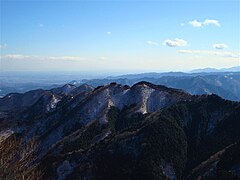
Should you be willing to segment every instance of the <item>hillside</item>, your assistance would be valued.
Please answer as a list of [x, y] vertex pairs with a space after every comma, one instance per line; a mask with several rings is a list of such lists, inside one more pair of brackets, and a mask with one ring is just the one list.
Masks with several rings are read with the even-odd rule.
[[29, 92], [14, 97], [14, 108], [10, 108], [12, 102], [5, 97], [0, 99], [0, 179], [7, 179], [143, 179], [189, 179], [206, 178], [221, 179], [218, 177], [233, 178], [239, 178], [239, 158], [240, 122], [240, 103], [225, 100], [216, 95], [191, 95], [179, 89], [170, 88], [143, 81], [130, 86], [113, 83], [95, 88], [85, 84], [79, 87], [71, 85], [66, 85], [57, 89], [34, 91], [39, 96], [27, 96]]

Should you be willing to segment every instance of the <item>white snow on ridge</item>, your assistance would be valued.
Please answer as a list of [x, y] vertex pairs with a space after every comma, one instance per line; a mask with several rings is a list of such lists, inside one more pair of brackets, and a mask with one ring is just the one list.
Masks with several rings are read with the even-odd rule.
[[56, 108], [57, 103], [61, 100], [59, 99], [57, 99], [54, 94], [53, 97], [51, 101], [51, 106], [49, 107], [53, 108], [51, 109]]
[[148, 105], [148, 100], [151, 95], [151, 93], [155, 91], [154, 89], [150, 88], [149, 87], [145, 85], [146, 86], [143, 86], [141, 94], [142, 96], [142, 104], [140, 110], [139, 108], [139, 112], [143, 113], [144, 114], [148, 113], [148, 107], [147, 109]]
[[47, 111], [50, 111], [56, 108], [57, 103], [61, 100], [58, 98], [54, 95], [53, 95], [51, 100], [49, 104], [47, 104]]

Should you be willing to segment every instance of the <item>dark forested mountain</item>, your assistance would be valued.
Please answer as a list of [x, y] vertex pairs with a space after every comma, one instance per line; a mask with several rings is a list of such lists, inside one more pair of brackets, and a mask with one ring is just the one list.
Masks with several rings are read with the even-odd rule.
[[24, 94], [13, 94], [0, 99], [0, 179], [236, 179], [240, 178], [240, 130], [240, 103], [222, 99], [216, 95], [192, 95], [179, 89], [175, 89], [142, 81], [131, 86], [113, 83], [95, 88], [85, 84], [78, 87], [70, 84], [49, 90], [37, 90], [28, 92]]

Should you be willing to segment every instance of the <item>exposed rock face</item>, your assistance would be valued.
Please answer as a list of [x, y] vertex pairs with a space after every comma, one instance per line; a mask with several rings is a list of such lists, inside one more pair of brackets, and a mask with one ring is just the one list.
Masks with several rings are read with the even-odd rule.
[[[188, 177], [192, 170], [205, 160], [225, 147], [235, 143], [240, 139], [239, 129], [240, 125], [240, 107], [239, 103], [224, 100], [215, 95], [193, 96], [181, 90], [169, 88], [145, 82], [140, 82], [130, 87], [114, 83], [94, 89], [86, 84], [79, 87], [68, 85], [48, 91], [39, 90], [17, 95], [16, 101], [21, 101], [14, 109], [10, 107], [12, 102], [5, 97], [0, 100], [1, 107], [0, 126], [0, 173], [0, 178], [14, 179], [23, 177], [33, 179], [37, 177], [41, 179], [75, 179], [80, 178], [85, 179], [162, 179], [166, 178], [177, 179]], [[230, 168], [237, 172], [238, 164], [234, 162]]]

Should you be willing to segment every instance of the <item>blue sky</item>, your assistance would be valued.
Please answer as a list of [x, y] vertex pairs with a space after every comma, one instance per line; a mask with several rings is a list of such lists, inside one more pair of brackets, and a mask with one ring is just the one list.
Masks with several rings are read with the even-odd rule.
[[240, 26], [239, 1], [145, 1], [47, 1], [14, 1], [1, 1], [1, 70], [22, 71], [34, 70], [39, 71], [72, 71], [83, 71], [112, 72], [117, 71], [128, 72], [151, 71], [182, 71], [196, 68], [213, 67], [218, 68], [236, 66], [240, 64], [239, 59]]

